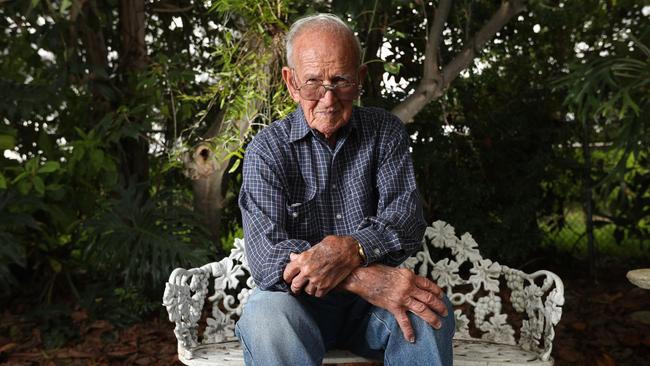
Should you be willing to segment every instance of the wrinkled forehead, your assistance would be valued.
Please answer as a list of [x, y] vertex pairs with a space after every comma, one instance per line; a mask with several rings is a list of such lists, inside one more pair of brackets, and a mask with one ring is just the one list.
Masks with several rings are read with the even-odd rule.
[[296, 68], [300, 70], [308, 66], [319, 66], [328, 67], [353, 71], [357, 69], [359, 65], [359, 53], [354, 40], [349, 33], [328, 31], [319, 29], [306, 29], [298, 35], [294, 41], [293, 62]]

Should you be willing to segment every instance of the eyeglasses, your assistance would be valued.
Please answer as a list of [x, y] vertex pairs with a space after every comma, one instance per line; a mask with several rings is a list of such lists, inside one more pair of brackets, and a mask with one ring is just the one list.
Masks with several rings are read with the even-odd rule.
[[[317, 101], [324, 97], [328, 90], [333, 92], [338, 99], [346, 101], [353, 100], [358, 96], [359, 91], [358, 84], [344, 79], [341, 79], [330, 84], [325, 84], [320, 80], [309, 80], [299, 87], [295, 87], [301, 97], [306, 100], [313, 101]], [[295, 70], [291, 68], [294, 79], [294, 84], [297, 85], [297, 79], [295, 75]]]

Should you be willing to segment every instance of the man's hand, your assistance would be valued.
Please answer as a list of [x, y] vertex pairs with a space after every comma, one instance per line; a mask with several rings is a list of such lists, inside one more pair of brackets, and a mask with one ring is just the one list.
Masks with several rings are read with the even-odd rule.
[[415, 341], [414, 331], [407, 315], [407, 311], [414, 313], [436, 329], [441, 327], [439, 316], [448, 316], [447, 307], [442, 300], [443, 292], [436, 284], [424, 277], [416, 275], [411, 270], [395, 268], [378, 264], [367, 267], [356, 268], [341, 284], [339, 288], [355, 293], [374, 305], [387, 310], [394, 315], [407, 341], [411, 342]]
[[330, 290], [334, 288], [350, 274], [353, 269], [360, 266], [361, 261], [356, 240], [352, 237], [331, 235], [326, 237], [319, 243], [308, 250], [299, 254], [292, 253], [290, 257], [291, 261], [285, 268], [283, 275], [284, 281], [289, 284], [292, 292], [297, 294], [304, 290], [307, 294], [319, 297], [326, 295]]

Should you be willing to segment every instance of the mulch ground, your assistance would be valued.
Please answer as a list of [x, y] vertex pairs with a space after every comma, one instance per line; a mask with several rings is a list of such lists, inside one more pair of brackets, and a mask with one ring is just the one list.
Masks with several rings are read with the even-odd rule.
[[[638, 312], [650, 311], [650, 290], [643, 290], [629, 283], [625, 277], [626, 270], [613, 268], [602, 272], [597, 285], [584, 278], [573, 279], [569, 277], [560, 275], [565, 283], [565, 302], [562, 319], [556, 328], [556, 336], [554, 343], [553, 356], [556, 360], [556, 365], [595, 365], [599, 366], [620, 365], [638, 366], [643, 365], [650, 365], [650, 316], [643, 316]], [[640, 316], [642, 320], [636, 320]]]
[[[637, 288], [625, 280], [625, 270], [609, 269], [597, 284], [580, 276], [559, 273], [566, 285], [566, 301], [562, 319], [556, 330], [553, 353], [557, 365], [594, 365], [598, 366], [627, 365], [650, 365], [650, 325], [638, 319], [640, 312], [650, 311], [650, 291]], [[125, 329], [118, 329], [106, 321], [89, 321], [82, 311], [72, 315], [80, 336], [79, 341], [56, 349], [46, 349], [40, 331], [32, 324], [25, 323], [20, 316], [5, 310], [0, 317], [0, 365], [7, 365], [164, 365], [181, 365], [176, 358], [176, 342], [172, 332], [173, 326], [165, 320], [154, 319]]]

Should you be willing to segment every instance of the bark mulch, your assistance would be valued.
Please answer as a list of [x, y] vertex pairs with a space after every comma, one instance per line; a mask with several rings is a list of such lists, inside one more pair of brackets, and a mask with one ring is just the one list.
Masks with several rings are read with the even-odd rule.
[[[560, 274], [566, 286], [566, 300], [562, 320], [556, 328], [553, 355], [557, 365], [592, 365], [601, 366], [624, 365], [650, 365], [650, 319], [642, 312], [650, 310], [650, 291], [637, 288], [625, 280], [625, 270], [612, 268], [600, 273], [605, 273], [596, 285], [581, 274], [571, 273]], [[17, 315], [5, 310], [0, 316], [0, 365], [44, 365], [48, 366], [61, 365], [181, 365], [176, 358], [176, 343], [173, 334], [173, 326], [165, 320], [154, 319], [120, 330], [106, 321], [90, 321], [83, 311], [74, 312], [72, 318], [79, 335], [78, 340], [55, 349], [45, 349], [42, 332], [33, 324], [26, 323]]]

